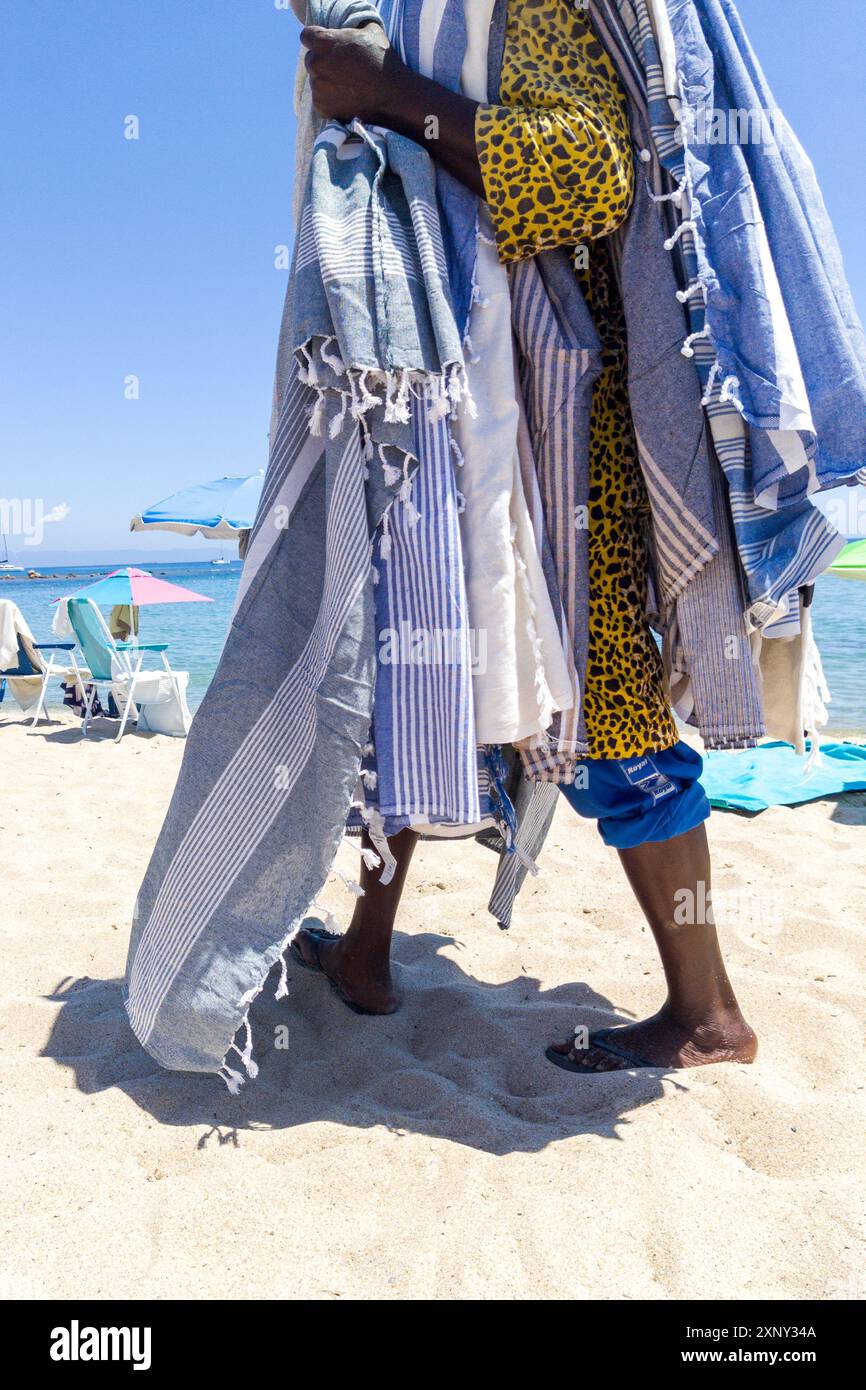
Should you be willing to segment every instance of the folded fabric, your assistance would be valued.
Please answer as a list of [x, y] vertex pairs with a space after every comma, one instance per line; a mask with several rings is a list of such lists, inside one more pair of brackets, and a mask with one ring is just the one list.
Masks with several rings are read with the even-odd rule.
[[[467, 48], [467, 26], [464, 0], [380, 0], [379, 7], [388, 34], [400, 54], [413, 71], [423, 73], [450, 90], [459, 92], [464, 59]], [[440, 166], [436, 170], [437, 196], [449, 282], [456, 321], [463, 333], [467, 329], [471, 308], [476, 299], [475, 284], [477, 197], [472, 191]]]
[[769, 737], [791, 743], [799, 754], [805, 752], [807, 735], [815, 736], [828, 722], [827, 706], [831, 699], [819, 651], [814, 638], [811, 613], [813, 591], [805, 590], [796, 596], [796, 623], [791, 632], [771, 639], [766, 634], [752, 633], [752, 643], [758, 654], [766, 732]]
[[[810, 502], [807, 493], [858, 476], [865, 450], [859, 445], [865, 426], [862, 355], [856, 368], [841, 367], [862, 336], [836, 252], [823, 264], [819, 256], [791, 253], [805, 234], [836, 244], [816, 188], [807, 197], [804, 179], [793, 184], [781, 169], [807, 166], [790, 130], [780, 123], [775, 133], [783, 154], [761, 142], [696, 143], [703, 132], [708, 142], [715, 105], [731, 117], [739, 104], [759, 119], [773, 103], [738, 21], [736, 37], [730, 25], [734, 7], [711, 0], [685, 0], [669, 8], [662, 0], [591, 0], [603, 12], [614, 6], [629, 35], [648, 93], [653, 148], [672, 181], [668, 191], [654, 196], [666, 208], [672, 228], [666, 244], [681, 263], [685, 278], [681, 293], [690, 324], [682, 349], [698, 370], [716, 450], [726, 475], [739, 554], [746, 581], [749, 623], [761, 629], [786, 613], [791, 591], [812, 582], [831, 562], [844, 542], [830, 523]], [[811, 392], [827, 400], [827, 377], [820, 358], [826, 329], [828, 354], [838, 359], [843, 395], [837, 402], [844, 442], [823, 412], [820, 433], [827, 424], [827, 464], [818, 469]], [[843, 307], [824, 317], [828, 284]], [[838, 331], [840, 315], [856, 330], [850, 345]], [[752, 104], [732, 100], [731, 90], [752, 91]], [[796, 341], [789, 312], [795, 294], [798, 300]], [[764, 384], [760, 401], [749, 392]], [[779, 277], [789, 285], [783, 297]]]
[[373, 715], [374, 756], [369, 769], [377, 775], [378, 807], [384, 816], [472, 824], [480, 819], [476, 757], [476, 734], [473, 695], [474, 652], [464, 577], [457, 494], [447, 420], [430, 421], [416, 410], [414, 448], [421, 462], [414, 480], [412, 510], [398, 505], [387, 518], [388, 531], [379, 538], [374, 555], [377, 662]]
[[799, 754], [789, 743], [773, 742], [740, 753], [710, 753], [706, 755], [701, 781], [711, 804], [716, 808], [760, 811], [774, 805], [795, 805], [845, 792], [866, 789], [866, 746], [849, 743], [822, 743], [818, 752]]
[[[683, 721], [700, 729], [707, 750], [752, 747], [765, 732], [766, 712], [757, 662], [745, 619], [745, 598], [728, 514], [725, 484], [713, 450], [708, 462], [715, 505], [715, 528], [718, 541], [718, 552], [694, 577], [678, 597], [669, 620], [665, 640], [671, 699], [674, 709]], [[801, 685], [795, 680], [790, 687], [793, 702]]]
[[862, 473], [866, 456], [866, 340], [844, 273], [839, 247], [812, 166], [776, 102], [731, 0], [697, 0], [665, 6], [652, 0], [657, 21], [670, 20], [681, 118], [685, 129], [685, 160], [696, 245], [707, 296], [707, 325], [723, 378], [736, 377], [735, 392], [746, 420], [763, 432], [754, 444], [755, 498], [773, 509], [815, 490], [851, 480]]
[[15, 604], [8, 600], [0, 600], [0, 671], [16, 668], [18, 664], [19, 650], [19, 636], [22, 632], [33, 641], [29, 627]]

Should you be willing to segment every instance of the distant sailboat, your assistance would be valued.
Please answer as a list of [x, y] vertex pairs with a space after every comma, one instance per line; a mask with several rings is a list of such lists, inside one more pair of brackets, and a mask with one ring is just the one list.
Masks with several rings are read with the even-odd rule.
[[210, 563], [213, 566], [217, 566], [228, 565], [230, 562], [222, 551], [219, 556], [211, 560]]
[[9, 560], [8, 553], [8, 547], [5, 535], [0, 532], [0, 571], [13, 572], [23, 572], [23, 567], [14, 564]]

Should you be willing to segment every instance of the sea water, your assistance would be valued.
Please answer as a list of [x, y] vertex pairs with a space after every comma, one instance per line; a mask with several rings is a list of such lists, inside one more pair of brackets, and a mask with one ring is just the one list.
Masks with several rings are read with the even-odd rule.
[[[193, 710], [200, 704], [217, 664], [228, 625], [241, 570], [240, 562], [234, 561], [220, 567], [206, 562], [153, 564], [148, 572], [204, 595], [212, 602], [156, 605], [140, 609], [140, 640], [169, 643], [168, 659], [176, 669], [189, 671], [188, 699]], [[832, 696], [827, 734], [839, 737], [866, 738], [866, 581], [845, 580], [828, 574], [818, 579], [813, 606], [814, 629]], [[51, 627], [55, 598], [78, 591], [114, 567], [86, 567], [41, 570], [42, 578], [29, 580], [21, 575], [0, 573], [0, 598], [9, 598], [19, 605], [38, 642], [55, 640]], [[148, 658], [147, 665], [159, 663], [159, 656]]]

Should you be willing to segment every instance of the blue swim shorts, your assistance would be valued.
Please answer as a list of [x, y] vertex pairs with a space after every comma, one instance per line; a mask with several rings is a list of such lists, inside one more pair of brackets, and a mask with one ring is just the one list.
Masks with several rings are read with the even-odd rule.
[[672, 748], [641, 757], [622, 759], [589, 759], [577, 765], [575, 782], [559, 788], [580, 816], [597, 820], [599, 831], [605, 843], [618, 849], [632, 848], [645, 843], [669, 840], [694, 828], [709, 817], [710, 805], [699, 780], [703, 765], [701, 756], [681, 740]]

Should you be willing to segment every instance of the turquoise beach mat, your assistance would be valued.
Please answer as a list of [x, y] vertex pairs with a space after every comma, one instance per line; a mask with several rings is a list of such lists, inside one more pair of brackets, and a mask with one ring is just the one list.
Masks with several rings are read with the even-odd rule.
[[773, 805], [793, 805], [849, 791], [866, 789], [866, 746], [849, 743], [823, 743], [813, 765], [807, 770], [808, 755], [798, 755], [790, 743], [772, 742], [739, 753], [709, 752], [704, 755], [704, 768], [701, 781], [713, 808], [762, 811]]

